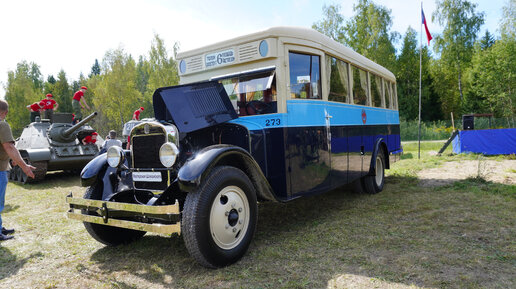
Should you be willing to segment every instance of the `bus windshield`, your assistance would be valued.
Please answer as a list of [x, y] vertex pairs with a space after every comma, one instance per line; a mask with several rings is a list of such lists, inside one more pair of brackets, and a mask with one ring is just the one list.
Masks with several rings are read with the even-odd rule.
[[218, 78], [219, 83], [223, 84], [236, 112], [240, 116], [275, 113], [277, 112], [277, 97], [275, 85], [275, 69], [265, 71], [244, 73]]

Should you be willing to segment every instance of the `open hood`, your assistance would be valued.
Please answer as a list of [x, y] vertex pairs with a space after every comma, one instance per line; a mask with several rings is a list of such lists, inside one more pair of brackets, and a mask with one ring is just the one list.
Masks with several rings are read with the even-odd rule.
[[160, 88], [155, 91], [153, 95], [153, 106], [156, 119], [165, 121], [172, 122], [177, 126], [180, 132], [186, 133], [215, 125], [229, 121], [238, 117], [234, 108], [222, 84], [215, 81], [210, 81], [191, 84]]

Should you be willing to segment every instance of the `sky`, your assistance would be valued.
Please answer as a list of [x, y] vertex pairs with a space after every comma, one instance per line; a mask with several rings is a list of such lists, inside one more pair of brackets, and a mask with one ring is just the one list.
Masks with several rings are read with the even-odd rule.
[[[180, 43], [180, 51], [185, 51], [238, 36], [262, 30], [274, 26], [290, 26], [311, 27], [313, 23], [322, 19], [322, 5], [339, 4], [345, 21], [353, 16], [353, 6], [358, 0], [262, 0], [258, 1], [242, 0], [92, 0], [85, 1], [67, 0], [21, 0], [11, 1], [1, 0], [0, 8], [0, 98], [4, 98], [8, 71], [15, 71], [17, 63], [22, 61], [33, 62], [39, 65], [45, 81], [50, 74], [56, 77], [61, 69], [65, 71], [69, 82], [78, 79], [81, 72], [86, 76], [91, 72], [91, 68], [97, 58], [101, 62], [107, 51], [121, 48], [136, 59], [141, 55], [148, 55], [155, 34], [164, 40], [171, 56], [174, 43]], [[374, 0], [374, 3], [390, 8], [393, 24], [391, 30], [404, 35], [409, 26], [420, 32], [420, 1], [406, 0]], [[502, 8], [509, 0], [469, 0], [478, 4], [476, 12], [485, 12], [485, 23], [482, 27], [480, 36], [487, 30], [499, 36], [498, 26], [502, 16]], [[432, 35], [440, 34], [443, 28], [431, 20], [436, 6], [434, 1], [424, 1], [423, 7], [429, 28]]]

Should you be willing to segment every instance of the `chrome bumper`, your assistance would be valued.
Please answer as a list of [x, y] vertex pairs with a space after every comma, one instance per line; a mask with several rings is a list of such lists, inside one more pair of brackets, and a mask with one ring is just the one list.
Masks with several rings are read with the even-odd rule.
[[[181, 233], [181, 228], [179, 220], [173, 224], [168, 224], [154, 223], [150, 220], [157, 218], [166, 219], [180, 214], [178, 200], [173, 205], [159, 206], [153, 206], [125, 203], [86, 199], [73, 197], [71, 193], [66, 198], [66, 202], [70, 205], [70, 209], [67, 213], [68, 218], [86, 222], [136, 230], [164, 234]], [[115, 216], [121, 213], [125, 216], [137, 217], [143, 220], [147, 220], [150, 222], [142, 222], [119, 219]], [[84, 214], [80, 210], [85, 210], [97, 213], [99, 216]]]

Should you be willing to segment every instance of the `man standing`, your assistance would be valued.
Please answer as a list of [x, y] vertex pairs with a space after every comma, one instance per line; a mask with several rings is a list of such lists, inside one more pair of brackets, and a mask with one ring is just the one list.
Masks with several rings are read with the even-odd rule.
[[19, 152], [15, 147], [13, 138], [10, 126], [5, 120], [8, 110], [8, 104], [5, 100], [0, 100], [0, 144], [1, 142], [0, 151], [0, 224], [1, 230], [0, 237], [0, 241], [8, 240], [14, 238], [10, 234], [14, 234], [14, 229], [7, 229], [3, 227], [1, 216], [1, 212], [3, 211], [5, 202], [5, 196], [8, 179], [7, 175], [10, 168], [9, 159], [12, 159], [13, 165], [18, 165], [27, 176], [34, 178], [34, 173], [31, 171], [36, 169], [36, 168], [26, 163], [22, 158]]
[[106, 140], [103, 145], [103, 150], [107, 151], [111, 146], [117, 146], [122, 147], [122, 142], [119, 140], [115, 138], [117, 138], [117, 134], [115, 130], [111, 130], [109, 133], [109, 139]]
[[53, 95], [49, 93], [46, 95], [46, 99], [41, 100], [44, 104], [43, 110], [45, 111], [44, 115], [46, 119], [50, 119], [52, 121], [53, 112], [57, 109], [59, 105], [58, 104], [53, 98]]
[[85, 107], [89, 110], [90, 108], [86, 102], [84, 98], [84, 93], [87, 89], [87, 87], [83, 86], [81, 86], [80, 90], [76, 92], [75, 93], [72, 100], [72, 105], [75, 116], [74, 121], [76, 122], [80, 122], [78, 121], [82, 120], [82, 116], [81, 109]]
[[144, 109], [145, 108], [141, 107], [140, 108], [135, 111], [134, 111], [133, 115], [132, 120], [140, 120], [140, 114]]

